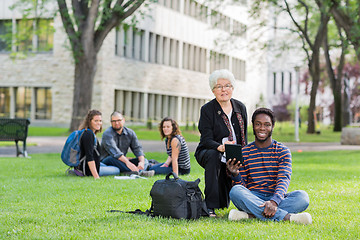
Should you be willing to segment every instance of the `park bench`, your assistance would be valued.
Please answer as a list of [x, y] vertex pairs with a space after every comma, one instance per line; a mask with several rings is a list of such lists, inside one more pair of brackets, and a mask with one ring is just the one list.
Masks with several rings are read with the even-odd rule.
[[[30, 124], [30, 120], [28, 119], [16, 118], [15, 119], [9, 118], [0, 118], [0, 141], [15, 141], [16, 145], [16, 154], [18, 157], [21, 153], [24, 157], [28, 157], [26, 149], [26, 140], [28, 133], [28, 125]], [[18, 141], [23, 141], [23, 150], [21, 151], [19, 150]]]

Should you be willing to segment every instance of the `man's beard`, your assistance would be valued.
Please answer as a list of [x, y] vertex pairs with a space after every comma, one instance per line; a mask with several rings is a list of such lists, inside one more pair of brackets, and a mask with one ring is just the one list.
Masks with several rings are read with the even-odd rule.
[[122, 127], [117, 128], [111, 127], [116, 131], [118, 131], [122, 129]]
[[256, 134], [254, 128], [253, 131], [254, 136], [255, 134], [255, 139], [261, 143], [266, 142], [272, 135], [272, 131], [274, 130], [271, 130], [267, 137], [264, 139], [259, 139]]

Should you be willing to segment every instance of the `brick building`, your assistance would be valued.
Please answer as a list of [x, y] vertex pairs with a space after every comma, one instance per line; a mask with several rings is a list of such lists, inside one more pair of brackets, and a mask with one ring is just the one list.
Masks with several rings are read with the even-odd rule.
[[[233, 7], [213, 8], [201, 1], [189, 0], [160, 0], [148, 10], [149, 16], [141, 19], [135, 28], [125, 28], [121, 26], [117, 29], [113, 29], [105, 40], [98, 56], [97, 72], [94, 82], [92, 107], [102, 111], [105, 119], [104, 123], [108, 124], [106, 120], [112, 111], [118, 110], [124, 113], [128, 121], [141, 122], [154, 121], [155, 123], [165, 116], [173, 117], [182, 124], [198, 122], [200, 106], [214, 97], [208, 83], [208, 75], [216, 69], [225, 68], [233, 72], [237, 81], [233, 96], [246, 104], [250, 115], [260, 101], [261, 96], [267, 98], [268, 92], [268, 78], [272, 76], [268, 67], [265, 51], [251, 47], [253, 43], [252, 35], [247, 28], [249, 22], [246, 0]], [[61, 20], [59, 16], [53, 17], [43, 15], [24, 21], [19, 13], [9, 9], [12, 1], [0, 0], [0, 36], [34, 28], [34, 18], [40, 18], [43, 31], [39, 33], [34, 32], [19, 44], [15, 45], [0, 39], [0, 117], [27, 117], [36, 125], [59, 125], [68, 126], [71, 119], [74, 73], [73, 61]], [[32, 52], [25, 57], [21, 57], [21, 51], [26, 49]]]

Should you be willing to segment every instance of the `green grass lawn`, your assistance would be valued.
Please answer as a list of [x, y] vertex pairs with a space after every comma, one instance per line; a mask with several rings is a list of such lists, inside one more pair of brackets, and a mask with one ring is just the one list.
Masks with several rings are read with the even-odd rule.
[[[157, 218], [121, 213], [108, 213], [107, 210], [116, 209], [127, 211], [137, 209], [146, 210], [151, 206], [150, 189], [155, 181], [165, 177], [157, 176], [147, 179], [125, 180], [117, 180], [112, 177], [103, 177], [97, 181], [90, 177], [71, 177], [65, 175], [66, 166], [61, 162], [59, 154], [31, 154], [32, 158], [0, 158], [0, 180], [1, 184], [0, 199], [0, 239], [360, 239], [360, 212], [359, 208], [360, 192], [360, 153], [356, 151], [331, 151], [327, 152], [313, 152], [293, 153], [293, 173], [289, 190], [303, 189], [309, 193], [311, 202], [307, 211], [313, 216], [313, 224], [308, 226], [279, 222], [263, 222], [256, 220], [233, 222], [227, 220], [228, 209], [219, 211], [216, 219], [204, 218], [194, 221]], [[191, 154], [192, 167], [191, 174], [182, 178], [188, 180], [201, 179], [200, 188], [204, 188], [203, 170], [196, 162]], [[147, 157], [163, 161], [167, 158], [165, 153], [147, 153]], [[230, 209], [235, 207], [231, 204]]]
[[[299, 134], [300, 142], [340, 142], [341, 132], [332, 132], [332, 126], [319, 126], [320, 134], [307, 134], [306, 132], [307, 126], [303, 124], [299, 130]], [[294, 126], [291, 122], [277, 122], [273, 134], [273, 138], [281, 142], [295, 142]], [[68, 128], [42, 127], [35, 127], [29, 126], [29, 136], [68, 136], [69, 132]], [[128, 127], [132, 128], [136, 133], [139, 139], [144, 140], [159, 140], [161, 139], [159, 131], [157, 127], [155, 126], [150, 130], [144, 126], [140, 125], [129, 125]], [[194, 130], [192, 126], [189, 128], [181, 127], [182, 133], [185, 138], [187, 142], [198, 142], [200, 138], [200, 135], [197, 129]], [[248, 129], [248, 137], [250, 143], [254, 138], [251, 124]], [[0, 142], [0, 146], [3, 146], [7, 143]], [[101, 139], [101, 132], [99, 136]]]
[[[318, 134], [306, 134], [307, 129], [306, 125], [302, 124], [302, 126], [299, 130], [299, 136], [300, 142], [340, 142], [341, 136], [341, 132], [333, 132], [333, 125], [325, 126], [320, 125], [317, 129], [321, 132]], [[273, 138], [281, 142], [295, 142], [295, 128], [293, 123], [287, 122], [277, 122], [274, 129], [273, 134]], [[253, 138], [252, 127], [248, 128], [248, 136]]]

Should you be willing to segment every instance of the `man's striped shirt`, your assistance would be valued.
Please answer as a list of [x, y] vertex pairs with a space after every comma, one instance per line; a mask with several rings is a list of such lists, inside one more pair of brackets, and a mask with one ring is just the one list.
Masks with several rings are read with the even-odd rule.
[[274, 194], [271, 200], [275, 201], [278, 205], [281, 202], [288, 189], [292, 171], [292, 163], [290, 150], [285, 145], [272, 139], [272, 144], [266, 148], [258, 148], [253, 141], [242, 149], [244, 162], [244, 166], [240, 168], [240, 173], [237, 177], [233, 178], [234, 185], [240, 184], [252, 191], [256, 191], [264, 193]]

